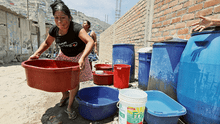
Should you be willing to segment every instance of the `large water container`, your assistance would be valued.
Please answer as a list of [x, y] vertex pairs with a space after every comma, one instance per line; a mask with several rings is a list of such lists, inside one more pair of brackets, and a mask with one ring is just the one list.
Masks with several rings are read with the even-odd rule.
[[186, 45], [186, 41], [182, 42], [178, 41], [172, 42], [154, 43], [153, 48], [151, 60], [150, 75], [149, 74], [148, 90], [157, 90], [161, 91], [165, 93], [169, 96], [175, 100], [177, 100], [176, 91], [178, 74], [179, 70], [179, 64], [181, 56], [182, 53]]
[[133, 81], [134, 81], [135, 71], [135, 59], [134, 44], [114, 44], [113, 47], [113, 51], [112, 55], [113, 59], [113, 65], [116, 64], [126, 64], [131, 66], [130, 71], [130, 82]]
[[147, 90], [148, 83], [149, 77], [150, 67], [151, 57], [152, 51], [152, 47], [146, 47], [144, 48], [140, 48], [142, 49], [138, 50], [139, 55], [139, 59], [138, 74], [138, 87], [143, 90]]
[[220, 27], [212, 27], [207, 29], [202, 32], [193, 32], [183, 52], [181, 57], [180, 64], [178, 79], [177, 92], [177, 98], [180, 103], [187, 109], [187, 113], [184, 117], [184, 119], [187, 123], [192, 124], [196, 123], [199, 124], [220, 124]]

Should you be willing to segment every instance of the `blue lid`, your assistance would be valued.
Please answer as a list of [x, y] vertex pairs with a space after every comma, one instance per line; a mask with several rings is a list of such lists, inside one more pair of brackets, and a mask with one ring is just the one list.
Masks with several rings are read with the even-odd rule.
[[186, 110], [185, 107], [184, 107], [170, 97], [164, 93], [160, 91], [155, 90], [151, 90], [149, 91], [145, 91], [148, 95], [148, 99], [146, 104], [147, 112], [152, 115], [160, 117], [168, 117], [177, 116], [181, 116], [186, 114]]

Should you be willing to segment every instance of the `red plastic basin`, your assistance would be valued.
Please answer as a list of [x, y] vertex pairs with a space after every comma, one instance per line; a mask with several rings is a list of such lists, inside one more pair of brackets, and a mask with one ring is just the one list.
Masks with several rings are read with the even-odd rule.
[[112, 65], [110, 64], [97, 64], [94, 66], [96, 69], [97, 70], [110, 71], [112, 71]]
[[23, 64], [21, 64], [25, 69], [25, 70], [27, 81], [28, 86], [38, 89], [50, 92], [62, 92], [73, 89], [79, 84], [79, 77], [80, 71], [78, 63], [70, 62], [66, 61], [62, 61], [45, 59], [39, 59], [37, 60], [28, 60], [21, 63]]
[[113, 84], [113, 76], [114, 76], [112, 71], [104, 71], [104, 74], [96, 74], [93, 70], [93, 80], [95, 84], [100, 85], [109, 85]]

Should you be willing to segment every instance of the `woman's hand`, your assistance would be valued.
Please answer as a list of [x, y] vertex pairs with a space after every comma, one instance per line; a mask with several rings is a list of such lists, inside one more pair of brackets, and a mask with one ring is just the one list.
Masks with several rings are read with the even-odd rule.
[[98, 55], [98, 51], [97, 50], [93, 51]]
[[40, 56], [41, 55], [36, 55], [34, 54], [30, 56], [28, 60], [34, 59], [38, 59]]
[[81, 57], [78, 62], [80, 70], [84, 69], [85, 65], [85, 59]]
[[213, 25], [212, 19], [207, 17], [200, 16], [199, 18], [202, 19], [200, 22], [197, 22], [191, 25], [195, 27], [192, 28], [192, 30], [196, 31], [200, 30], [198, 31], [200, 32], [204, 29]]

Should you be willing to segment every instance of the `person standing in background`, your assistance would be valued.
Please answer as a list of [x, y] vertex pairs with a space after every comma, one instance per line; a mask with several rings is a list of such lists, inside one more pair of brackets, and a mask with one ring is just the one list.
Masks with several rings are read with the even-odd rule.
[[90, 65], [92, 70], [92, 61], [96, 61], [98, 58], [97, 57], [98, 53], [97, 48], [96, 33], [94, 31], [90, 30], [91, 24], [88, 20], [85, 20], [83, 23], [82, 27], [83, 25], [83, 27], [86, 31], [91, 38], [92, 36], [92, 38], [94, 41], [94, 47], [88, 57], [89, 59]]

